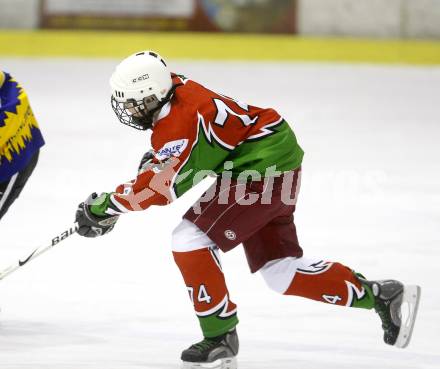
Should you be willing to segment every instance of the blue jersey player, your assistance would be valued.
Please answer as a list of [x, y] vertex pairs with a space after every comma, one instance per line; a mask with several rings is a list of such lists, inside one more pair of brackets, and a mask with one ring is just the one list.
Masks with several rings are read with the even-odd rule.
[[39, 149], [45, 144], [37, 122], [29, 103], [27, 95], [23, 88], [8, 73], [0, 71], [0, 220], [12, 204], [18, 197], [37, 164], [39, 153]]

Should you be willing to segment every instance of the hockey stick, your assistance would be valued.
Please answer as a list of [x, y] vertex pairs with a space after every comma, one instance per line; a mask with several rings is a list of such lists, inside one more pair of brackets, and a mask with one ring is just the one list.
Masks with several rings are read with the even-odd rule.
[[47, 251], [55, 246], [62, 241], [66, 239], [77, 232], [78, 228], [78, 224], [74, 222], [74, 224], [60, 234], [53, 238], [48, 245], [39, 247], [35, 249], [32, 253], [25, 258], [13, 264], [4, 270], [0, 271], [0, 281], [10, 274], [16, 270]]

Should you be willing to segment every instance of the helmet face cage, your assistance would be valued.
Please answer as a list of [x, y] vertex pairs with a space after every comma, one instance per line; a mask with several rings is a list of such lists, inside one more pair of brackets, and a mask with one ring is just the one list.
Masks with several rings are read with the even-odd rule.
[[118, 102], [112, 95], [111, 101], [112, 107], [120, 122], [124, 124], [139, 130], [146, 130], [152, 128], [154, 114], [160, 107], [159, 101], [155, 95], [151, 95], [139, 100], [129, 99], [124, 102]]
[[152, 95], [145, 97], [141, 100], [129, 99], [123, 102], [118, 102], [112, 94], [111, 101], [112, 107], [120, 122], [124, 124], [139, 130], [144, 130], [151, 129], [153, 125], [154, 114], [160, 110], [166, 103], [170, 101], [175, 91], [182, 84], [178, 84], [173, 86], [164, 98], [159, 101], [156, 95]]

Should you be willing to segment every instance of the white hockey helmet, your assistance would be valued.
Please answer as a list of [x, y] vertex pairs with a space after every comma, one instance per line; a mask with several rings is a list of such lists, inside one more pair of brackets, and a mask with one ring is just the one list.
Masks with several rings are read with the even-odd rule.
[[173, 92], [171, 74], [165, 62], [161, 56], [152, 51], [142, 51], [128, 57], [121, 62], [116, 68], [110, 79], [110, 84], [112, 91], [112, 107], [121, 123], [126, 124], [132, 127], [143, 130], [151, 128], [153, 121], [153, 116], [164, 104], [170, 100]]

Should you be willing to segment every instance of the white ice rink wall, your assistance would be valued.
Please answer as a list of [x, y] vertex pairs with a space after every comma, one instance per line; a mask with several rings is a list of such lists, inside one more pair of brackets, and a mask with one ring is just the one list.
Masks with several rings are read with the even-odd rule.
[[40, 7], [40, 0], [0, 0], [0, 28], [15, 29], [30, 29], [39, 27]]
[[407, 9], [406, 11], [407, 17], [404, 30], [407, 36], [416, 38], [433, 37], [440, 37], [440, 0], [413, 0], [409, 1], [407, 0]]
[[[298, 33], [306, 35], [336, 35], [387, 38], [440, 38], [440, 0], [297, 0], [297, 25]], [[21, 28], [28, 29], [37, 28], [40, 24], [42, 0], [0, 0], [0, 28]], [[97, 0], [96, 4], [106, 7], [106, 2]], [[75, 0], [71, 0], [74, 5]]]
[[300, 34], [313, 35], [334, 35], [389, 38], [440, 38], [440, 0], [298, 0], [298, 30]]

